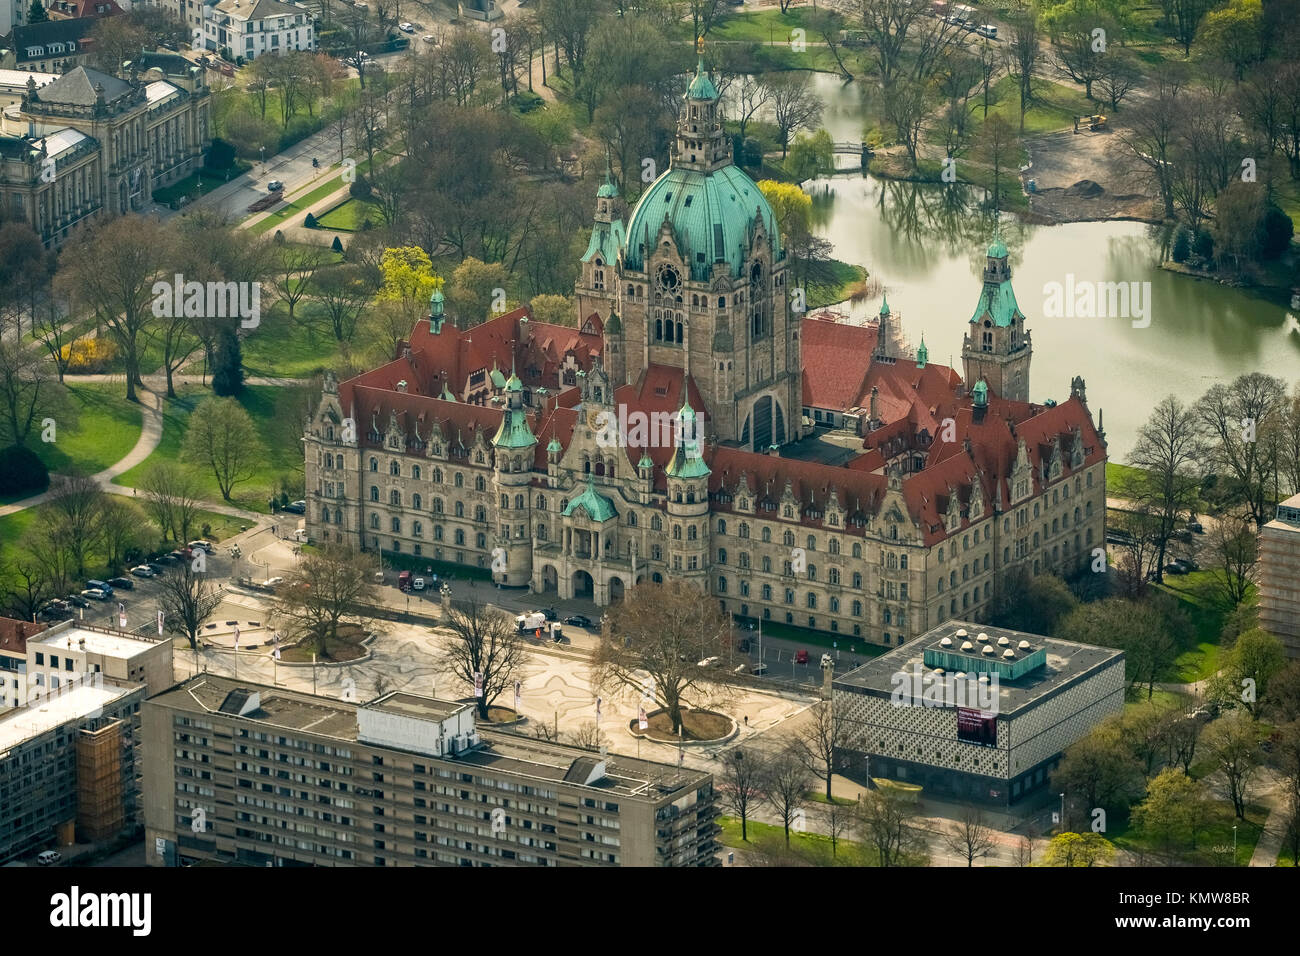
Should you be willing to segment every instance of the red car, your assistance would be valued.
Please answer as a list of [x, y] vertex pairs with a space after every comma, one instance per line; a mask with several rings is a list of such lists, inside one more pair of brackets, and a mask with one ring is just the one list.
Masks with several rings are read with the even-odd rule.
[[807, 664], [809, 660], [809, 651], [802, 649], [797, 651], [795, 657], [795, 662], [798, 664]]

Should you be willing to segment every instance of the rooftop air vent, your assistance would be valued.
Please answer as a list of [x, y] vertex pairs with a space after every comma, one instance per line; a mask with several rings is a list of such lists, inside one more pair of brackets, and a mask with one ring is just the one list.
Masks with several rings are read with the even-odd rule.
[[973, 650], [973, 645], [968, 641], [964, 641], [961, 646], [960, 649], [964, 651], [969, 651]]
[[1009, 639], [1005, 635], [998, 637], [997, 644], [1004, 647], [1010, 644]]
[[951, 638], [945, 636], [941, 639], [940, 644], [943, 647], [951, 647], [953, 642], [952, 642]]
[[982, 654], [992, 656], [995, 652], [993, 647], [989, 645], [985, 645], [982, 649]]
[[987, 642], [989, 639], [988, 635], [984, 632], [980, 632], [977, 636], [976, 640], [979, 642]]
[[969, 635], [965, 628], [960, 628], [955, 632], [955, 636], [964, 638]]
[[1021, 640], [1018, 645], [1019, 649], [1023, 651], [1028, 651], [1031, 647], [1030, 643], [1026, 640]]
[[1012, 648], [1007, 648], [1002, 655], [1004, 659], [1011, 659], [1015, 657], [1015, 652]]

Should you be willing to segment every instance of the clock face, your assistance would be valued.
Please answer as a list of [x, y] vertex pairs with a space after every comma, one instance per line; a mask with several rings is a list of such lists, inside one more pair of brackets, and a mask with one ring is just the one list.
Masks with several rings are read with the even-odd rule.
[[678, 291], [680, 284], [680, 278], [675, 268], [669, 265], [665, 264], [658, 267], [657, 274], [657, 282], [660, 290], [666, 293], [674, 294]]

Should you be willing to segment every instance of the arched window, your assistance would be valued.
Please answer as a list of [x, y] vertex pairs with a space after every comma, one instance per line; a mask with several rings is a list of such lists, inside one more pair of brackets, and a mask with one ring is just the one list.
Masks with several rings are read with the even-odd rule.
[[369, 460], [369, 470], [372, 472], [378, 472], [378, 461], [376, 457], [371, 457]]
[[637, 517], [635, 512], [629, 511], [627, 514], [627, 522], [629, 527], [636, 527], [638, 523]]
[[719, 593], [727, 593], [727, 578], [720, 576], [718, 579], [718, 587]]
[[765, 543], [771, 543], [771, 529], [768, 527], [764, 527], [762, 530], [762, 541]]
[[401, 523], [400, 518], [394, 517], [391, 520], [391, 531], [396, 534], [401, 532]]
[[379, 495], [379, 490], [377, 486], [371, 486], [370, 491], [370, 500], [374, 502], [378, 502], [380, 500]]
[[370, 516], [370, 527], [373, 529], [379, 529], [379, 518], [378, 514], [372, 513]]
[[852, 586], [856, 589], [862, 589], [862, 574], [859, 572], [854, 572], [852, 578]]
[[463, 529], [455, 529], [454, 541], [457, 546], [463, 546], [465, 543], [465, 535]]
[[486, 521], [486, 509], [481, 505], [475, 507], [474, 520], [481, 523]]
[[390, 490], [390, 504], [396, 506], [400, 506], [401, 500], [400, 492], [397, 490]]
[[681, 526], [674, 524], [672, 530], [672, 538], [675, 540], [681, 540], [682, 536], [681, 531]]
[[421, 469], [419, 465], [412, 465], [412, 478], [418, 480], [421, 478]]
[[434, 497], [432, 504], [432, 512], [435, 514], [443, 514], [443, 502], [441, 498]]
[[906, 554], [902, 554], [899, 558], [899, 565], [900, 569], [905, 570], [908, 568], [908, 559]]
[[536, 508], [542, 511], [546, 510], [546, 500], [545, 496], [538, 494], [536, 501]]
[[464, 518], [464, 503], [460, 501], [456, 501], [454, 507], [454, 514], [456, 518]]
[[390, 475], [395, 476], [400, 476], [400, 463], [396, 460], [390, 461]]
[[726, 535], [726, 521], [723, 519], [719, 519], [717, 523], [717, 533], [720, 535]]
[[454, 477], [454, 486], [459, 488], [464, 486], [464, 478], [463, 473], [457, 472]]
[[432, 475], [432, 482], [442, 484], [443, 478], [440, 468], [434, 468]]
[[418, 521], [414, 521], [412, 527], [412, 535], [415, 537], [423, 537], [423, 529], [422, 522]]
[[831, 539], [828, 544], [829, 552], [833, 555], [838, 555], [840, 552], [840, 542], [836, 539]]
[[651, 530], [658, 531], [662, 530], [662, 520], [660, 515], [656, 514], [651, 517]]
[[697, 540], [698, 535], [696, 526], [690, 525], [687, 529], [687, 539], [692, 541]]
[[416, 510], [420, 510], [422, 505], [422, 498], [420, 494], [416, 493], [412, 497], [412, 508]]
[[484, 534], [480, 532], [476, 536], [476, 548], [482, 549], [486, 547], [486, 538]]
[[855, 542], [852, 546], [851, 553], [853, 558], [862, 558], [862, 547], [860, 543]]
[[739, 527], [739, 537], [743, 539], [748, 539], [750, 536], [750, 530], [747, 523], [742, 522]]
[[475, 490], [481, 492], [485, 490], [485, 481], [484, 477], [480, 475], [476, 477], [475, 482]]
[[783, 541], [786, 546], [793, 546], [795, 542], [794, 532], [786, 530], [783, 535]]
[[442, 541], [444, 537], [443, 527], [438, 524], [434, 524], [434, 541]]
[[817, 605], [817, 595], [813, 592], [808, 592], [806, 599], [806, 604], [808, 609], [816, 609]]
[[807, 538], [807, 550], [816, 550], [816, 537], [810, 534]]

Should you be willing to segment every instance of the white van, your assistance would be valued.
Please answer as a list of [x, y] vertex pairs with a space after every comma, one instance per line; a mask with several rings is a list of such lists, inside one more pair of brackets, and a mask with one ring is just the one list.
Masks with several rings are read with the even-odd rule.
[[43, 866], [47, 866], [59, 863], [62, 859], [62, 855], [58, 852], [53, 850], [46, 850], [39, 854], [36, 859], [39, 864]]

